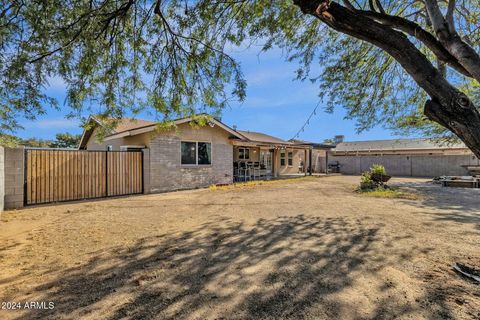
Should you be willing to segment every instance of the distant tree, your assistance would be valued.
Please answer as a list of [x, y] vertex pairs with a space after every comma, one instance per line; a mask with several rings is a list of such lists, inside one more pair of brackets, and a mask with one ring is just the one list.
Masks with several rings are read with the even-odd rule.
[[11, 148], [16, 147], [21, 144], [21, 139], [12, 135], [4, 134], [0, 134], [0, 146], [5, 147], [9, 147]]
[[53, 76], [63, 79], [68, 87], [66, 103], [70, 106], [71, 114], [79, 116], [93, 99], [104, 107], [101, 116], [119, 118], [127, 112], [135, 113], [145, 107], [170, 119], [174, 115], [202, 111], [220, 112], [232, 99], [245, 100], [246, 86], [239, 64], [229, 53], [229, 48], [258, 43], [264, 51], [276, 47], [281, 48], [287, 60], [298, 62], [297, 79], [317, 82], [328, 111], [340, 105], [347, 109], [347, 118], [357, 119], [358, 129], [363, 130], [380, 124], [397, 129], [412, 128], [424, 132], [460, 138], [480, 158], [480, 113], [478, 109], [480, 85], [480, 30], [479, 26], [480, 4], [478, 0], [419, 0], [405, 1], [383, 0], [201, 0], [118, 0], [0, 1], [0, 132], [17, 127], [20, 116], [32, 118], [45, 111], [44, 105], [55, 105], [55, 101], [42, 90]]
[[51, 147], [54, 148], [76, 148], [80, 142], [81, 136], [80, 134], [63, 133], [59, 133], [57, 134], [56, 135], [56, 140], [51, 143]]
[[24, 139], [17, 137], [13, 135], [4, 134], [0, 134], [0, 146], [9, 147], [16, 147], [21, 146], [43, 148], [76, 148], [80, 140], [81, 135], [77, 135], [68, 133], [58, 133], [54, 141], [50, 140], [34, 138], [34, 137]]
[[329, 139], [324, 139], [323, 143], [326, 144], [335, 144], [335, 143], [334, 139], [328, 138]]
[[45, 148], [50, 148], [52, 144], [52, 141], [50, 140], [40, 139], [32, 137], [25, 139], [21, 139], [19, 145], [26, 146], [26, 147]]

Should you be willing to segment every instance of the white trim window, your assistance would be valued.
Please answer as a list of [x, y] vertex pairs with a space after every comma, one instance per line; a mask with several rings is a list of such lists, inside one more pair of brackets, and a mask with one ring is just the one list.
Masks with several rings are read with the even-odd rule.
[[181, 141], [181, 165], [196, 165], [194, 166], [202, 165], [211, 165], [212, 161], [211, 144], [210, 142], [199, 142], [185, 141]]
[[238, 156], [239, 160], [248, 160], [250, 159], [249, 155], [250, 153], [250, 149], [248, 148], [239, 148], [238, 151]]
[[288, 154], [288, 165], [289, 167], [293, 166], [293, 151], [289, 151]]
[[281, 150], [280, 153], [280, 166], [286, 166], [286, 163], [285, 150]]

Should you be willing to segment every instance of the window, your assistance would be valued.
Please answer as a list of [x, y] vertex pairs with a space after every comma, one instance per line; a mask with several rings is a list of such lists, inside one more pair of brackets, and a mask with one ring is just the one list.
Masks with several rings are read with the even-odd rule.
[[239, 159], [242, 160], [248, 160], [249, 158], [249, 149], [247, 148], [240, 148], [238, 149], [239, 153]]
[[181, 141], [181, 165], [211, 165], [211, 143], [203, 142], [187, 142]]
[[294, 152], [290, 151], [288, 153], [288, 166], [293, 166], [293, 153]]
[[209, 143], [202, 142], [198, 142], [198, 164], [201, 165], [210, 165], [211, 163], [211, 144]]
[[280, 154], [280, 164], [281, 166], [285, 166], [286, 165], [285, 152], [283, 149]]
[[135, 145], [123, 145], [125, 146], [120, 146], [120, 151], [142, 151], [140, 150], [145, 149], [145, 146]]
[[112, 151], [113, 150], [113, 146], [111, 145], [107, 145], [107, 151]]

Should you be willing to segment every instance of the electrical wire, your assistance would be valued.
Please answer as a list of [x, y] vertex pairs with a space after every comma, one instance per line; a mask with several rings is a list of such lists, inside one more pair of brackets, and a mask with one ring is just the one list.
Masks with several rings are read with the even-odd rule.
[[298, 138], [302, 132], [304, 132], [306, 125], [307, 127], [310, 123], [310, 120], [317, 114], [317, 110], [320, 105], [321, 101], [321, 99], [316, 105], [315, 107], [305, 122], [295, 135], [293, 136], [291, 140]]

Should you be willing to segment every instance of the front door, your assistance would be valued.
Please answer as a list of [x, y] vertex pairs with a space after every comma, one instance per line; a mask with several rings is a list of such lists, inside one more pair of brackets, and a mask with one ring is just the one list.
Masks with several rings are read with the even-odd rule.
[[272, 167], [273, 151], [271, 150], [261, 150], [260, 153], [260, 162], [261, 168], [266, 170], [266, 174], [268, 175], [272, 175]]

